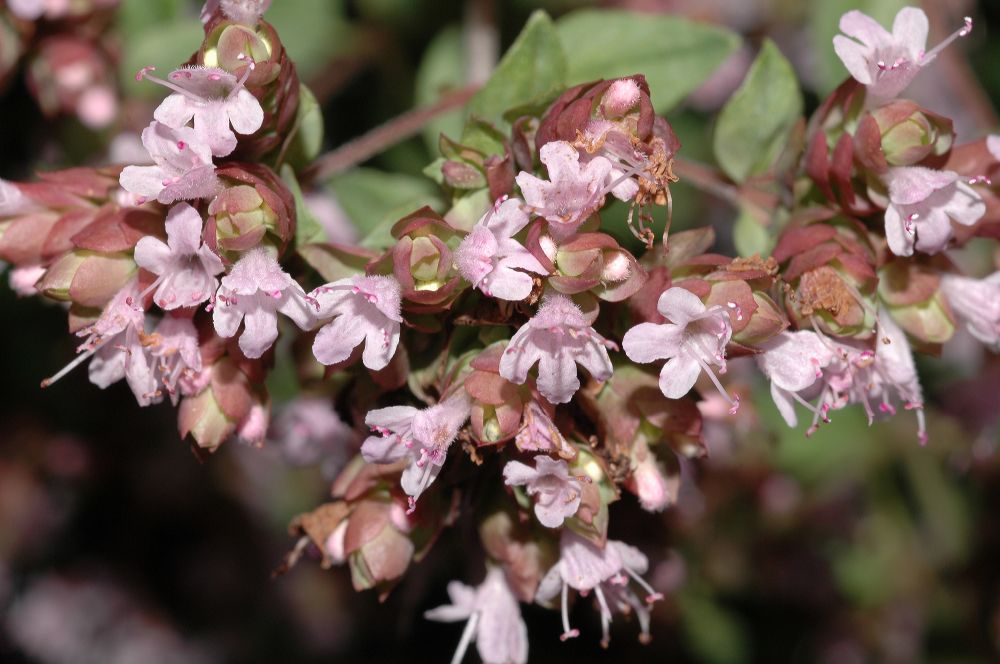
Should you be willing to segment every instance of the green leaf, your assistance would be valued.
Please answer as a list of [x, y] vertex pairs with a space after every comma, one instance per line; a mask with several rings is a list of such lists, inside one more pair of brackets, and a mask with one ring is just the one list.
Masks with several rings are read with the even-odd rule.
[[362, 235], [368, 234], [381, 225], [388, 224], [388, 228], [392, 228], [392, 222], [425, 205], [438, 209], [442, 207], [441, 193], [437, 186], [427, 178], [399, 173], [388, 173], [371, 168], [356, 168], [336, 176], [328, 184], [335, 197]]
[[367, 265], [376, 255], [353, 246], [324, 243], [312, 243], [299, 246], [297, 251], [300, 256], [327, 281], [331, 282], [364, 272]]
[[311, 90], [304, 84], [300, 84], [300, 95], [292, 139], [285, 157], [285, 161], [294, 165], [301, 166], [307, 165], [314, 160], [322, 148], [324, 129], [324, 122], [321, 108]]
[[567, 60], [551, 19], [547, 14], [537, 10], [530, 17], [521, 33], [501, 60], [490, 79], [469, 103], [468, 111], [507, 129], [507, 125], [503, 120], [503, 113], [510, 108], [529, 103], [536, 99], [553, 94], [565, 86], [567, 78]]
[[342, 0], [294, 0], [294, 2], [273, 2], [265, 16], [266, 20], [274, 26], [282, 40], [283, 45], [296, 65], [301, 80], [312, 80], [323, 73], [329, 66], [331, 59], [353, 48], [357, 42], [352, 37], [351, 27], [345, 18]]
[[300, 246], [312, 242], [318, 241], [324, 238], [325, 234], [322, 227], [309, 210], [305, 204], [301, 189], [293, 169], [288, 164], [284, 164], [281, 168], [280, 174], [283, 181], [289, 188], [294, 198], [296, 211], [296, 245]]
[[[428, 46], [416, 76], [415, 87], [415, 98], [418, 106], [433, 104], [446, 94], [461, 87], [465, 81], [462, 38], [460, 28], [451, 25], [438, 33]], [[460, 136], [466, 114], [460, 109], [437, 116], [429, 122], [423, 131], [423, 138], [431, 153], [437, 155], [439, 135], [444, 134], [450, 136]]]
[[569, 60], [568, 83], [572, 85], [597, 79], [619, 77], [640, 73], [645, 75], [652, 91], [652, 101], [656, 110], [662, 112], [671, 108], [700, 86], [739, 46], [740, 38], [730, 30], [673, 16], [641, 14], [632, 12], [585, 9], [568, 14], [557, 22], [557, 32]]
[[777, 158], [786, 144], [790, 131], [801, 116], [803, 103], [797, 80], [791, 65], [771, 40], [765, 40], [764, 45], [742, 84], [720, 113], [714, 136], [714, 151], [720, 166], [734, 181], [741, 182], [751, 176], [765, 173]]
[[181, 16], [172, 20], [168, 19], [153, 22], [130, 33], [124, 32], [128, 37], [122, 40], [123, 53], [119, 70], [119, 76], [127, 96], [138, 96], [149, 99], [161, 99], [168, 93], [161, 86], [148, 82], [136, 82], [135, 75], [142, 67], [154, 66], [162, 72], [168, 72], [183, 65], [200, 46], [203, 38], [203, 30], [199, 20], [193, 16], [187, 17]]
[[733, 242], [739, 256], [750, 256], [757, 254], [764, 256], [769, 255], [772, 245], [771, 238], [766, 228], [758, 221], [754, 215], [742, 209], [734, 224], [733, 231]]

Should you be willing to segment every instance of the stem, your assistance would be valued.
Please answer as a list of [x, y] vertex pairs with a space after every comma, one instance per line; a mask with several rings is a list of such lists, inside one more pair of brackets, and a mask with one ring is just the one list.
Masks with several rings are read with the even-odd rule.
[[344, 144], [319, 158], [303, 175], [303, 180], [310, 181], [325, 179], [363, 162], [405, 139], [414, 135], [433, 119], [446, 112], [464, 106], [479, 89], [479, 85], [470, 85], [446, 94], [436, 103], [409, 111]]
[[702, 191], [729, 203], [734, 207], [746, 209], [763, 222], [769, 222], [771, 215], [770, 206], [763, 201], [755, 200], [755, 196], [732, 183], [719, 171], [701, 163], [679, 157], [674, 157], [673, 168], [681, 182], [685, 182]]

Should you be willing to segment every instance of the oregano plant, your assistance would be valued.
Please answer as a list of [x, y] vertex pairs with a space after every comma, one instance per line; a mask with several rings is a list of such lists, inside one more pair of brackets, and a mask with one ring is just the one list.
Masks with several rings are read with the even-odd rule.
[[[485, 81], [460, 88], [365, 137], [321, 156], [323, 113], [274, 26], [265, 0], [209, 0], [202, 11], [203, 41], [189, 59], [164, 72], [143, 64], [130, 85], [162, 96], [140, 138], [145, 155], [130, 163], [45, 172], [29, 182], [0, 181], [0, 251], [16, 293], [62, 303], [78, 346], [62, 368], [38, 366], [42, 388], [55, 390], [70, 371], [84, 371], [98, 389], [125, 380], [139, 407], [168, 401], [176, 407], [178, 433], [205, 459], [224, 444], [275, 445], [305, 463], [324, 465], [331, 498], [294, 519], [284, 570], [298, 564], [342, 568], [358, 591], [374, 590], [382, 599], [433, 550], [443, 530], [462, 528], [480, 572], [448, 584], [449, 603], [426, 612], [427, 620], [457, 622], [455, 663], [474, 645], [484, 663], [527, 662], [530, 650], [521, 604], [537, 604], [558, 612], [561, 641], [579, 637], [609, 645], [612, 621], [629, 614], [643, 643], [652, 638], [651, 615], [665, 595], [650, 574], [651, 561], [614, 522], [617, 502], [628, 500], [655, 514], [676, 504], [687, 462], [706, 454], [708, 427], [735, 427], [742, 410], [771, 399], [789, 427], [836, 428], [842, 411], [859, 408], [867, 420], [906, 418], [915, 444], [932, 444], [915, 354], [938, 354], [960, 328], [993, 352], [1000, 350], [1000, 272], [966, 273], [949, 253], [976, 238], [997, 238], [999, 135], [958, 146], [952, 120], [905, 97], [908, 86], [973, 27], [970, 19], [937, 44], [928, 43], [928, 17], [920, 8], [903, 8], [889, 27], [854, 9], [842, 15], [833, 43], [814, 45], [840, 57], [845, 78], [810, 114], [794, 68], [777, 44], [765, 39], [714, 120], [711, 147], [718, 169], [684, 159], [685, 133], [670, 124], [670, 110], [702, 86], [743, 45], [731, 31], [678, 18], [589, 9], [554, 19], [536, 11]], [[428, 135], [438, 155], [420, 177], [348, 171], [403, 134], [416, 134], [432, 123], [445, 131]], [[719, 247], [712, 226], [672, 229], [672, 213], [687, 181], [737, 208], [727, 247]], [[331, 179], [352, 217], [366, 217], [361, 236], [340, 235], [306, 200], [314, 184]], [[573, 601], [594, 605], [601, 633], [582, 635], [569, 614]], [[100, 81], [79, 101], [83, 120], [103, 119]]]

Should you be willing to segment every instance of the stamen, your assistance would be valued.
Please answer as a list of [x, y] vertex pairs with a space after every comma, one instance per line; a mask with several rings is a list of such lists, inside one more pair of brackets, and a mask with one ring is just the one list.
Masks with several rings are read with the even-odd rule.
[[465, 655], [470, 644], [475, 635], [479, 620], [480, 612], [473, 612], [467, 622], [460, 640], [450, 664], [460, 664]]
[[655, 590], [649, 583], [634, 571], [628, 567], [624, 567], [625, 572], [648, 593], [645, 599], [647, 604], [652, 604], [663, 599], [663, 595]]
[[599, 603], [602, 627], [602, 633], [601, 648], [608, 649], [610, 642], [610, 626], [612, 615], [599, 584], [595, 589], [595, 593]]
[[930, 51], [921, 55], [919, 61], [921, 65], [928, 63], [935, 58], [937, 54], [957, 39], [966, 36], [971, 33], [973, 26], [973, 21], [971, 17], [966, 16], [964, 19], [964, 26], [954, 32]]
[[818, 406], [812, 404], [799, 395], [797, 392], [791, 392], [792, 397], [801, 405], [803, 406], [815, 415], [819, 416], [824, 423], [829, 423], [829, 419], [825, 411]]
[[165, 87], [192, 100], [200, 102], [205, 102], [203, 98], [196, 95], [192, 92], [174, 83], [162, 78], [148, 74], [150, 71], [154, 71], [156, 67], [145, 67], [136, 74], [136, 80], [140, 81], [145, 79]]
[[710, 378], [720, 393], [730, 405], [729, 414], [734, 415], [739, 410], [740, 402], [738, 396], [735, 398], [731, 397], [714, 372], [708, 364], [700, 357], [698, 353], [694, 353], [696, 359], [703, 370]]
[[81, 353], [62, 369], [52, 376], [41, 381], [40, 387], [44, 389], [50, 386], [72, 371], [74, 369], [97, 351], [103, 344], [98, 344]]
[[564, 632], [560, 637], [560, 641], [564, 642], [571, 638], [575, 638], [579, 636], [579, 630], [570, 628], [568, 613], [568, 584], [563, 582], [561, 593], [561, 614]]

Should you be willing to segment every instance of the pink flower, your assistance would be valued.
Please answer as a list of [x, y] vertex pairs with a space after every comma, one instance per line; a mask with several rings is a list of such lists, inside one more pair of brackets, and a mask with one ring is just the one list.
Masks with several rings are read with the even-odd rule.
[[808, 389], [823, 378], [823, 370], [838, 358], [837, 354], [819, 335], [811, 331], [785, 332], [779, 334], [765, 344], [765, 351], [757, 356], [758, 365], [771, 382], [771, 395], [779, 412], [791, 428], [798, 424], [793, 402], [798, 401], [811, 411], [815, 409], [798, 394]]
[[271, 435], [280, 448], [285, 459], [295, 466], [310, 466], [322, 463], [325, 476], [333, 476], [356, 450], [353, 431], [341, 419], [332, 406], [329, 398], [315, 397], [298, 397], [281, 410], [275, 420]]
[[592, 329], [578, 307], [565, 295], [549, 293], [543, 300], [535, 315], [516, 332], [501, 356], [500, 375], [515, 384], [523, 384], [531, 367], [538, 361], [538, 390], [549, 402], [555, 404], [568, 402], [580, 386], [576, 368], [577, 363], [587, 369], [597, 381], [607, 381], [613, 370], [606, 346], [612, 345]]
[[484, 580], [476, 589], [454, 580], [448, 584], [448, 593], [452, 603], [425, 612], [425, 619], [443, 622], [468, 621], [452, 662], [462, 662], [470, 641], [475, 640], [480, 657], [485, 664], [523, 664], [527, 662], [528, 648], [527, 629], [517, 601], [500, 567], [490, 567]]
[[969, 331], [973, 336], [996, 352], [1000, 352], [1000, 272], [996, 272], [984, 279], [975, 279], [952, 274], [945, 274], [941, 280], [941, 289], [950, 306], [960, 319], [964, 320]]
[[175, 129], [154, 120], [142, 133], [142, 143], [153, 159], [154, 166], [125, 166], [120, 177], [121, 186], [127, 191], [144, 199], [155, 199], [166, 206], [180, 200], [209, 198], [217, 192], [219, 185], [211, 155], [211, 149], [198, 132], [188, 126]]
[[42, 381], [43, 388], [53, 384], [87, 359], [91, 358], [88, 373], [90, 381], [103, 389], [125, 377], [140, 406], [147, 406], [158, 400], [157, 382], [148, 361], [143, 343], [145, 316], [139, 304], [140, 296], [137, 279], [133, 279], [115, 295], [105, 308], [97, 321], [79, 331], [76, 335], [87, 338], [77, 349], [78, 355], [74, 360], [53, 376]]
[[915, 250], [931, 254], [938, 253], [946, 248], [953, 236], [952, 221], [968, 226], [975, 224], [985, 213], [985, 204], [979, 195], [953, 171], [937, 171], [922, 167], [901, 167], [890, 169], [886, 178], [888, 186], [890, 203], [885, 211], [885, 233], [890, 250], [898, 256], [911, 256]]
[[512, 237], [527, 225], [529, 218], [519, 199], [509, 199], [485, 214], [463, 240], [455, 253], [455, 263], [462, 276], [489, 296], [512, 301], [519, 301], [528, 297], [533, 287], [533, 279], [527, 272], [543, 275], [548, 272], [535, 257], [518, 241]]
[[[632, 443], [630, 473], [625, 486], [636, 495], [643, 509], [652, 512], [659, 512], [676, 503], [680, 487], [680, 479], [676, 473], [669, 475], [647, 443], [643, 436]], [[673, 454], [669, 450], [666, 454]]]
[[407, 459], [408, 464], [401, 477], [401, 486], [410, 499], [410, 510], [414, 510], [415, 502], [437, 477], [446, 458], [448, 450], [470, 413], [470, 404], [463, 390], [456, 395], [431, 407], [421, 410], [407, 406], [395, 406], [369, 411], [364, 422], [378, 435], [369, 436], [361, 447], [362, 456], [369, 463], [388, 464]]
[[316, 318], [320, 320], [334, 319], [320, 329], [313, 343], [313, 352], [317, 360], [326, 366], [345, 361], [359, 344], [365, 344], [362, 360], [367, 368], [376, 371], [387, 366], [395, 353], [400, 338], [401, 308], [401, 291], [399, 283], [392, 276], [372, 276], [358, 275], [333, 282], [315, 289], [310, 296], [317, 302]]
[[154, 113], [155, 120], [175, 129], [180, 129], [193, 120], [193, 128], [209, 146], [213, 155], [223, 157], [233, 152], [237, 145], [237, 139], [234, 132], [246, 135], [253, 134], [262, 126], [264, 115], [259, 100], [243, 86], [253, 69], [252, 62], [241, 79], [218, 67], [187, 67], [175, 70], [169, 74], [166, 80], [150, 75], [151, 67], [141, 70], [137, 75], [137, 79], [145, 78], [176, 92], [164, 99]]
[[570, 587], [584, 594], [593, 591], [600, 607], [603, 635], [602, 644], [608, 645], [611, 616], [611, 604], [624, 611], [635, 610], [641, 617], [646, 611], [646, 619], [640, 621], [643, 641], [648, 639], [648, 610], [629, 587], [629, 576], [647, 593], [645, 604], [651, 604], [663, 598], [640, 576], [648, 570], [648, 560], [640, 551], [619, 541], [609, 540], [602, 549], [569, 529], [563, 529], [560, 543], [560, 560], [543, 576], [536, 593], [536, 601], [547, 604], [560, 594], [564, 633], [559, 637], [564, 641], [579, 635], [579, 631], [570, 627], [568, 617], [568, 591]]
[[605, 117], [616, 118], [623, 116], [631, 110], [641, 101], [641, 89], [636, 81], [632, 78], [625, 78], [614, 81], [604, 94], [601, 104], [601, 109]]
[[219, 286], [215, 275], [225, 271], [221, 260], [208, 246], [202, 243], [202, 218], [196, 210], [186, 203], [180, 203], [171, 208], [166, 219], [167, 243], [151, 236], [141, 238], [136, 245], [134, 257], [137, 265], [159, 276], [149, 288], [155, 290], [153, 300], [161, 309], [168, 310], [196, 305], [209, 299]]
[[262, 446], [267, 436], [267, 432], [270, 424], [270, 401], [264, 402], [254, 400], [246, 414], [236, 427], [235, 434], [239, 441], [254, 447]]
[[247, 358], [260, 358], [278, 337], [277, 312], [289, 316], [301, 329], [309, 329], [314, 323], [307, 298], [301, 286], [282, 270], [276, 259], [265, 248], [256, 248], [245, 253], [222, 280], [217, 294], [213, 315], [214, 328], [220, 337], [227, 338], [235, 335], [241, 323], [245, 321], [244, 331], [239, 340], [239, 346]]
[[186, 389], [192, 378], [202, 370], [202, 362], [197, 332], [191, 319], [177, 316], [167, 316], [163, 318], [157, 326], [155, 332], [147, 341], [149, 351], [154, 363], [154, 369], [158, 372], [157, 379], [169, 396], [173, 404], [177, 404], [180, 395], [194, 394], [191, 390]]
[[570, 143], [563, 141], [552, 141], [541, 147], [540, 158], [547, 168], [549, 180], [540, 179], [527, 172], [522, 172], [515, 177], [529, 209], [548, 220], [550, 233], [558, 240], [566, 239], [602, 205], [606, 191], [605, 184], [612, 166], [608, 160], [597, 156], [581, 166], [579, 153]]
[[991, 155], [998, 161], [1000, 161], [1000, 135], [991, 135], [986, 138], [986, 146]]
[[30, 264], [14, 267], [12, 267], [8, 276], [10, 288], [20, 297], [29, 297], [39, 294], [35, 285], [48, 269], [40, 264]]
[[848, 36], [838, 35], [833, 38], [834, 49], [852, 76], [867, 87], [870, 95], [878, 99], [889, 99], [895, 97], [907, 87], [921, 69], [932, 61], [940, 51], [957, 38], [969, 34], [972, 28], [972, 20], [966, 17], [963, 27], [951, 35], [929, 52], [925, 52], [928, 30], [928, 18], [921, 9], [906, 6], [896, 14], [891, 34], [869, 16], [857, 10], [846, 12], [840, 20], [840, 30]]
[[[919, 439], [922, 445], [927, 439], [923, 410], [922, 392], [906, 336], [887, 312], [881, 310], [874, 349], [835, 342], [813, 332], [782, 333], [760, 360], [762, 368], [772, 380], [772, 395], [779, 410], [791, 427], [796, 423], [792, 399], [814, 413], [813, 421], [806, 434], [811, 435], [821, 422], [829, 422], [828, 413], [853, 404], [861, 404], [871, 424], [877, 412], [891, 416], [898, 412], [893, 402], [898, 400], [906, 410], [916, 410]], [[807, 398], [815, 398], [815, 403], [808, 403]]]
[[523, 425], [514, 438], [517, 449], [523, 452], [543, 452], [557, 454], [564, 458], [573, 459], [576, 455], [576, 449], [570, 445], [540, 405], [535, 401], [531, 399], [524, 408]]
[[572, 517], [579, 507], [581, 499], [581, 489], [580, 480], [570, 474], [567, 462], [563, 460], [556, 460], [544, 455], [537, 455], [534, 468], [517, 461], [509, 461], [504, 468], [503, 473], [506, 486], [525, 486], [527, 494], [535, 499], [534, 512], [540, 523], [548, 528], [559, 528], [566, 518]]
[[203, 23], [207, 24], [215, 13], [220, 10], [225, 17], [232, 21], [253, 27], [257, 25], [260, 19], [270, 6], [272, 0], [206, 0], [201, 12], [201, 19]]
[[622, 344], [628, 357], [636, 363], [648, 363], [660, 359], [669, 359], [660, 372], [659, 386], [664, 396], [674, 399], [682, 398], [694, 385], [700, 373], [704, 371], [731, 405], [733, 414], [740, 404], [738, 398], [731, 398], [710, 367], [715, 364], [723, 374], [726, 369], [725, 349], [732, 335], [732, 325], [728, 311], [721, 306], [706, 307], [700, 298], [682, 287], [676, 286], [665, 291], [658, 300], [657, 307], [659, 313], [671, 322], [662, 324], [640, 323], [626, 332]]

